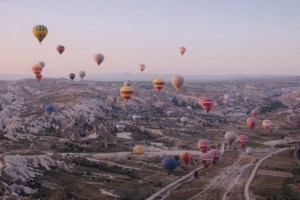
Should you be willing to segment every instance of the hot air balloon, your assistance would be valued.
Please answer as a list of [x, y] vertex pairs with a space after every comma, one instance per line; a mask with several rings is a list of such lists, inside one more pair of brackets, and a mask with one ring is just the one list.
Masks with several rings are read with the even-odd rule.
[[192, 108], [191, 106], [187, 106], [187, 108], [189, 111], [193, 109]]
[[251, 111], [251, 113], [255, 118], [257, 116], [258, 112], [258, 110], [254, 109]]
[[33, 27], [32, 31], [33, 35], [37, 38], [40, 43], [40, 45], [42, 41], [46, 36], [48, 32], [47, 28], [43, 25], [37, 25]]
[[257, 120], [257, 119], [253, 117], [249, 117], [246, 121], [246, 122], [248, 126], [251, 130], [255, 127]]
[[171, 157], [167, 157], [163, 159], [162, 162], [162, 168], [166, 171], [169, 176], [171, 172], [176, 169], [177, 165], [177, 163], [175, 159]]
[[237, 134], [236, 133], [232, 131], [228, 131], [228, 133], [227, 131], [225, 135], [225, 139], [227, 143], [227, 144], [231, 145], [232, 143], [236, 141], [237, 137]]
[[99, 65], [98, 66], [103, 62], [104, 58], [105, 57], [101, 54], [95, 54], [94, 57], [95, 62]]
[[125, 127], [126, 128], [125, 124], [121, 123], [118, 123], [116, 126], [117, 129], [119, 129], [117, 130], [121, 132], [124, 131]]
[[36, 64], [32, 66], [32, 72], [37, 76], [41, 73], [43, 68], [38, 64]]
[[133, 93], [133, 88], [132, 88], [128, 86], [122, 86], [124, 87], [120, 88], [120, 95], [126, 102], [130, 99], [134, 92]]
[[60, 55], [64, 52], [65, 48], [63, 45], [58, 45], [56, 48], [56, 49], [59, 53]]
[[85, 76], [87, 74], [83, 71], [79, 71], [78, 74], [81, 79], [82, 81]]
[[140, 71], [143, 72], [145, 68], [145, 65], [144, 64], [140, 64], [139, 67]]
[[249, 97], [245, 97], [244, 100], [247, 105], [249, 102]]
[[167, 115], [170, 117], [173, 113], [172, 111], [167, 111]]
[[133, 114], [132, 117], [135, 122], [139, 121], [141, 119], [141, 115], [139, 114]]
[[204, 97], [198, 101], [199, 105], [203, 107], [203, 108], [206, 112], [207, 114], [214, 105], [214, 99], [211, 97]]
[[249, 141], [249, 140], [248, 136], [244, 135], [239, 135], [237, 138], [237, 140], [238, 144], [242, 147], [240, 148], [244, 148], [245, 146]]
[[74, 73], [70, 73], [69, 76], [69, 78], [73, 81], [75, 77], [75, 74]]
[[178, 91], [183, 84], [184, 82], [184, 78], [181, 76], [174, 76], [171, 80], [171, 82], [175, 89]]
[[37, 63], [42, 67], [43, 69], [45, 65], [46, 64], [42, 61], [41, 61]]
[[216, 149], [212, 149], [207, 152], [209, 153], [214, 156], [212, 157], [214, 158], [213, 161], [213, 165], [215, 165], [221, 157], [221, 151], [220, 151]]
[[252, 154], [254, 151], [254, 149], [250, 147], [247, 147], [246, 150], [247, 155], [248, 154]]
[[212, 164], [214, 160], [214, 156], [212, 154], [208, 153], [202, 153], [200, 156], [200, 160], [204, 166], [206, 168], [207, 168]]
[[143, 146], [139, 145], [136, 145], [133, 149], [133, 153], [136, 154], [143, 154], [144, 150]]
[[163, 79], [157, 78], [153, 80], [153, 85], [155, 89], [159, 92], [164, 86], [165, 83]]
[[36, 76], [36, 80], [40, 81], [42, 77], [42, 74], [40, 74]]
[[185, 53], [186, 49], [185, 47], [180, 47], [179, 50], [180, 54], [183, 55]]
[[158, 102], [158, 104], [161, 109], [164, 109], [169, 105], [165, 102]]
[[247, 108], [246, 110], [245, 108], [245, 114], [248, 115], [251, 113], [251, 109]]
[[124, 86], [129, 86], [130, 87], [132, 83], [130, 80], [127, 80], [124, 82]]
[[186, 165], [187, 165], [191, 162], [192, 158], [192, 154], [188, 152], [184, 152], [186, 153], [182, 153], [180, 156], [180, 160]]
[[300, 120], [294, 120], [294, 122], [293, 123], [296, 128], [299, 128], [300, 126]]
[[184, 127], [186, 125], [189, 120], [187, 117], [182, 117], [180, 120], [182, 124], [183, 122]]
[[210, 148], [211, 143], [210, 142], [209, 140], [205, 139], [200, 139], [197, 144], [198, 147], [201, 152], [203, 153], [207, 152]]
[[265, 129], [268, 130], [270, 126], [271, 128], [272, 124], [272, 121], [268, 119], [264, 119], [266, 120], [263, 120], [262, 124]]
[[54, 107], [50, 104], [45, 107], [45, 111], [50, 115], [54, 110]]

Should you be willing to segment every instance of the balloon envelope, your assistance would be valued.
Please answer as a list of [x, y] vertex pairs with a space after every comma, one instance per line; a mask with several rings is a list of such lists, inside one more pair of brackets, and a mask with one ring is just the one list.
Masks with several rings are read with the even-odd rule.
[[245, 146], [249, 141], [249, 140], [248, 136], [244, 135], [240, 135], [237, 137], [237, 141], [239, 145], [243, 148], [245, 147]]
[[226, 142], [230, 145], [237, 139], [237, 134], [236, 133], [232, 131], [228, 131], [227, 133], [226, 131], [225, 138]]
[[48, 31], [46, 27], [47, 26], [41, 25], [37, 25], [33, 27], [32, 31], [33, 35], [37, 38], [41, 45], [42, 40], [47, 36]]
[[203, 107], [203, 108], [206, 112], [207, 114], [214, 105], [214, 99], [211, 97], [204, 97], [198, 101], [199, 105]]
[[130, 80], [127, 80], [124, 82], [124, 86], [129, 86], [130, 87], [132, 83]]
[[95, 62], [99, 65], [98, 66], [103, 62], [104, 58], [105, 57], [101, 54], [95, 54], [94, 57]]
[[184, 78], [181, 76], [174, 76], [171, 80], [171, 82], [175, 89], [178, 91], [183, 84], [184, 82]]
[[43, 69], [45, 65], [46, 64], [42, 61], [41, 61], [37, 63], [42, 67]]
[[31, 68], [33, 73], [37, 76], [41, 73], [43, 68], [40, 66], [42, 65], [36, 64], [31, 67], [33, 68]]
[[213, 161], [213, 165], [215, 165], [221, 157], [221, 151], [220, 151], [216, 149], [212, 149], [207, 152], [209, 153], [214, 156], [212, 157], [214, 158]]
[[180, 54], [183, 55], [185, 53], [186, 49], [185, 47], [180, 47], [179, 50]]
[[122, 86], [124, 87], [120, 88], [120, 95], [126, 102], [130, 99], [133, 94], [133, 88], [132, 88], [128, 86]]
[[214, 159], [213, 155], [207, 152], [208, 153], [202, 153], [200, 156], [200, 160], [204, 166], [206, 168], [207, 168], [212, 164]]
[[79, 77], [83, 80], [84, 76], [85, 78], [86, 73], [83, 71], [79, 71], [78, 73]]
[[164, 86], [165, 83], [163, 79], [157, 78], [153, 80], [153, 85], [155, 89], [159, 92]]
[[61, 54], [64, 52], [65, 48], [63, 45], [58, 45], [56, 48], [56, 49], [60, 55]]
[[42, 74], [40, 74], [36, 76], [36, 80], [40, 81], [42, 77]]
[[69, 76], [69, 78], [73, 81], [75, 77], [75, 74], [74, 73], [70, 73]]
[[54, 107], [50, 104], [45, 107], [45, 111], [50, 115], [54, 110]]
[[185, 152], [180, 155], [180, 160], [187, 165], [188, 164], [191, 162], [192, 158], [192, 154], [188, 152]]
[[182, 117], [180, 120], [182, 124], [183, 122], [184, 127], [186, 125], [189, 120], [187, 117]]
[[143, 72], [145, 68], [145, 65], [144, 64], [140, 64], [139, 67], [140, 71]]
[[200, 139], [197, 144], [198, 147], [201, 152], [203, 153], [207, 152], [210, 148], [211, 143], [210, 142], [209, 140], [205, 139]]
[[144, 150], [143, 146], [139, 145], [136, 145], [133, 149], [133, 153], [136, 154], [143, 154]]
[[177, 163], [175, 159], [171, 157], [167, 157], [163, 159], [162, 162], [162, 168], [167, 171], [167, 172], [169, 175], [172, 171], [176, 169], [177, 165]]

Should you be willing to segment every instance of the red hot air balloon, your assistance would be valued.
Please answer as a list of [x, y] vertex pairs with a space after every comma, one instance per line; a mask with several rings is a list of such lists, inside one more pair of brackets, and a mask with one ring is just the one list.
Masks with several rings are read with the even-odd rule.
[[257, 120], [255, 117], [249, 117], [246, 121], [247, 124], [251, 130], [255, 127]]
[[207, 114], [214, 105], [214, 99], [211, 97], [204, 97], [198, 101], [199, 105], [203, 107], [203, 108], [206, 112]]
[[139, 67], [140, 71], [143, 72], [145, 68], [145, 65], [144, 64], [140, 64]]
[[251, 111], [251, 113], [255, 118], [257, 116], [258, 112], [258, 110], [254, 109]]
[[240, 148], [244, 148], [245, 146], [249, 141], [249, 140], [248, 136], [244, 135], [239, 135], [237, 139], [238, 144], [242, 147]]
[[208, 153], [203, 153], [200, 155], [200, 159], [205, 168], [207, 168], [213, 163], [214, 157], [212, 154]]
[[61, 54], [60, 55], [64, 52], [65, 48], [63, 45], [59, 45], [56, 47], [57, 51]]
[[42, 74], [40, 74], [36, 76], [36, 80], [40, 81], [42, 77]]
[[192, 158], [192, 157], [191, 153], [187, 152], [183, 153], [180, 155], [180, 160], [184, 163], [186, 164], [184, 165], [187, 165], [191, 162]]
[[210, 153], [212, 156], [213, 154], [214, 159], [213, 160], [213, 165], [215, 165], [221, 157], [221, 152], [219, 150], [215, 149], [212, 149], [207, 152]]
[[207, 152], [210, 148], [211, 143], [210, 142], [209, 140], [205, 139], [200, 139], [197, 144], [198, 147], [201, 152], [203, 153]]
[[268, 130], [268, 128], [272, 126], [272, 121], [268, 119], [264, 119], [266, 120], [263, 120], [262, 124], [265, 129]]
[[180, 47], [179, 50], [180, 54], [183, 55], [185, 53], [186, 49], [185, 47]]

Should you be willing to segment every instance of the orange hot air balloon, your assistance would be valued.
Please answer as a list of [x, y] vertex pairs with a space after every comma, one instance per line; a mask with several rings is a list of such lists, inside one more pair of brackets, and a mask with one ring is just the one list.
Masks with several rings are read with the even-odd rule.
[[159, 92], [164, 86], [165, 83], [163, 79], [157, 78], [153, 80], [153, 85], [155, 89]]
[[204, 97], [198, 101], [199, 105], [201, 105], [206, 112], [207, 114], [210, 110], [214, 105], [214, 99], [211, 97]]
[[140, 71], [143, 72], [145, 68], [145, 65], [144, 64], [140, 64], [139, 67]]
[[249, 117], [246, 121], [246, 122], [248, 126], [251, 130], [255, 127], [257, 120], [255, 117]]
[[186, 49], [185, 47], [180, 47], [179, 50], [180, 54], [183, 55], [185, 53]]
[[42, 77], [42, 74], [40, 74], [36, 76], [36, 80], [40, 81]]
[[41, 73], [43, 69], [41, 65], [37, 64], [36, 64], [32, 66], [32, 72], [37, 76]]
[[268, 119], [264, 119], [266, 120], [263, 120], [262, 124], [265, 129], [268, 130], [270, 126], [271, 128], [272, 124], [272, 121]]
[[132, 88], [128, 86], [123, 86], [125, 87], [120, 88], [120, 95], [126, 102], [130, 99], [133, 94], [133, 88]]
[[174, 76], [171, 80], [171, 82], [175, 89], [178, 91], [183, 84], [184, 82], [184, 78], [181, 76]]
[[133, 153], [136, 154], [143, 154], [144, 150], [143, 146], [139, 145], [136, 145], [133, 149]]
[[184, 152], [186, 153], [182, 153], [180, 156], [180, 160], [184, 163], [186, 164], [184, 165], [187, 165], [191, 162], [192, 158], [192, 154], [188, 152]]
[[64, 52], [65, 48], [63, 45], [59, 45], [56, 47], [57, 51], [61, 54], [60, 55]]

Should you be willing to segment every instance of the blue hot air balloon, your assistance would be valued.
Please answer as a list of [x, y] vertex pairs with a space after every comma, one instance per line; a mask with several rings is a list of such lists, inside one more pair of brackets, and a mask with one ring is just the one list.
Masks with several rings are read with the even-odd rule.
[[75, 79], [75, 74], [74, 73], [70, 73], [69, 76], [69, 77], [73, 82], [74, 77]]
[[54, 110], [54, 107], [50, 104], [45, 107], [45, 111], [50, 115]]
[[168, 158], [164, 158], [162, 161], [162, 167], [168, 174], [169, 175], [172, 171], [176, 169], [177, 165], [177, 163], [175, 159], [170, 157], [166, 157]]

